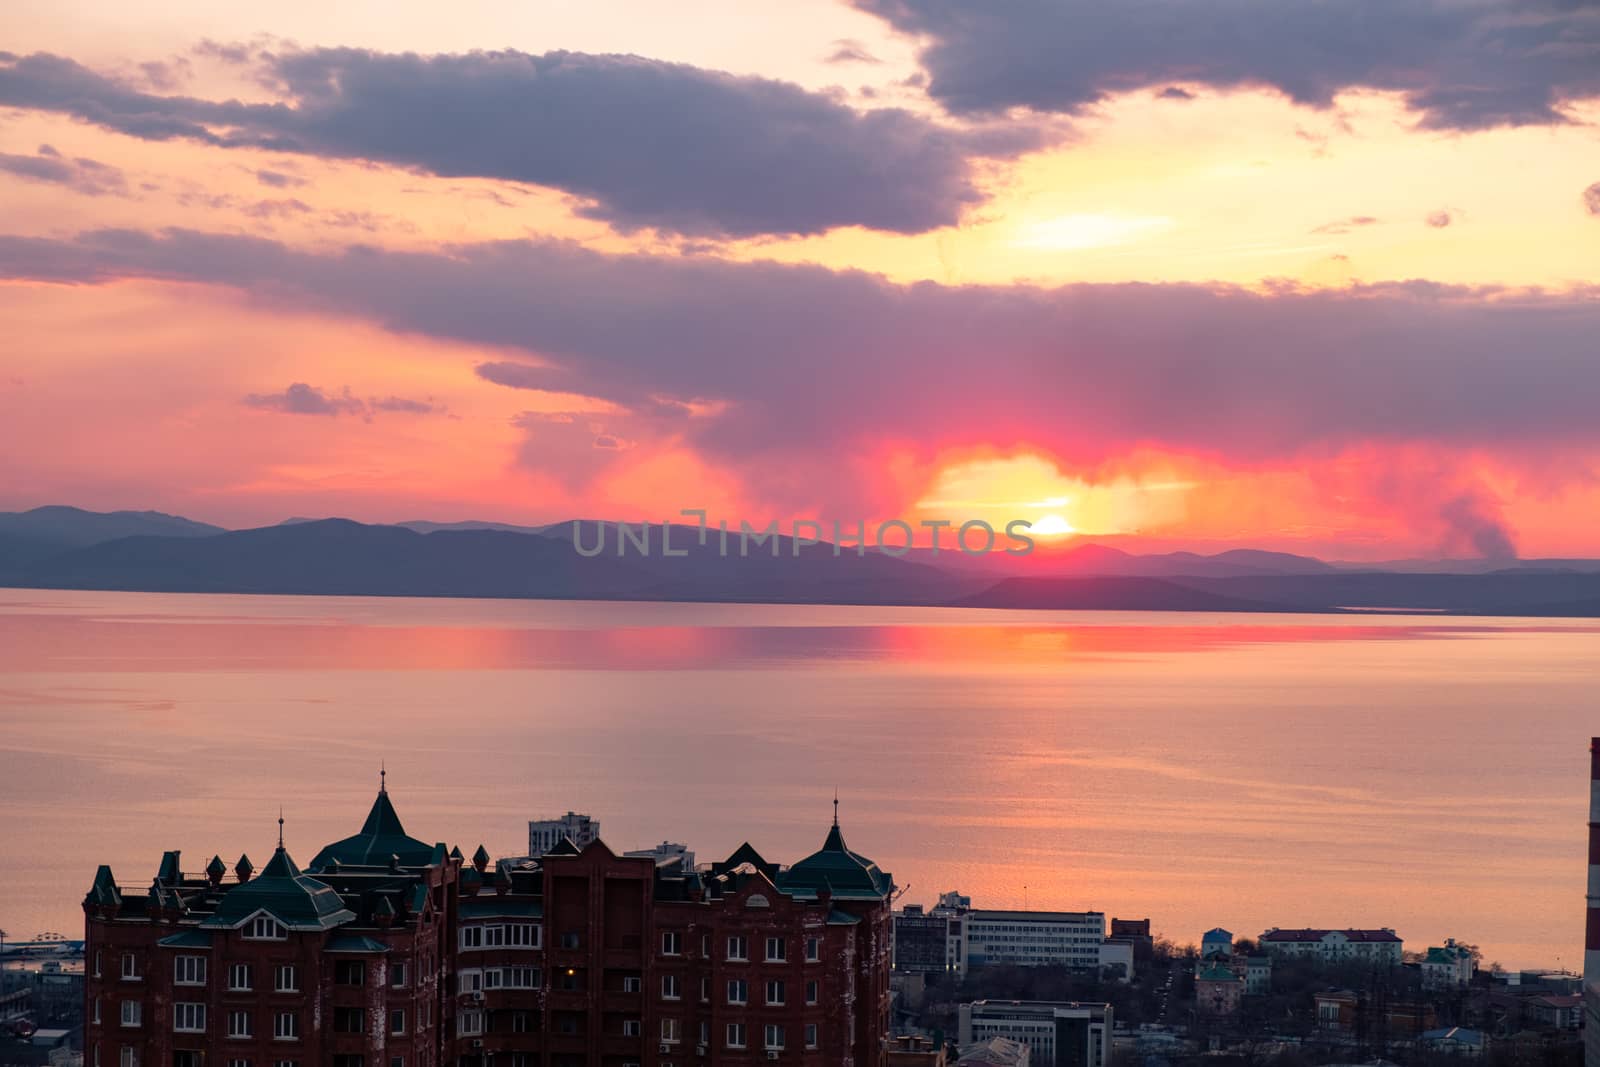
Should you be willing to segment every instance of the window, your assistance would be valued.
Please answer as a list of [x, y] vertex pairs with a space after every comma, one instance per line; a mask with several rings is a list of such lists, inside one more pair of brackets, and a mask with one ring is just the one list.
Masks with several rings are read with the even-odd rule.
[[173, 1005], [174, 1009], [174, 1030], [178, 1032], [203, 1032], [206, 1027], [206, 1005], [202, 1003], [188, 1002], [178, 1002]]
[[350, 986], [361, 986], [365, 984], [366, 966], [364, 961], [356, 960], [342, 960], [335, 963], [335, 984]]
[[460, 931], [460, 947], [464, 950], [483, 948], [483, 926], [463, 926]]
[[364, 1067], [364, 1056], [357, 1054], [336, 1054], [332, 1056], [332, 1067]]
[[483, 1033], [483, 1013], [479, 1011], [466, 1011], [458, 1014], [458, 1021], [457, 1032], [461, 1035], [477, 1035]]
[[299, 1061], [289, 1060], [276, 1060], [273, 1067], [300, 1067]]
[[678, 1043], [681, 1039], [680, 1019], [672, 1018], [665, 1018], [661, 1020], [660, 1039], [662, 1043]]
[[815, 937], [807, 938], [806, 945], [806, 962], [816, 962], [820, 960], [820, 939]]
[[626, 993], [637, 993], [642, 991], [642, 980], [639, 976], [633, 975], [627, 975], [622, 978], [622, 990]]
[[142, 1025], [142, 1003], [138, 1001], [121, 1001], [120, 1024], [124, 1027], [138, 1027]]
[[253, 974], [251, 965], [246, 963], [237, 963], [230, 965], [228, 973], [228, 990], [233, 991], [250, 991], [252, 987]]
[[702, 1020], [699, 1024], [699, 1034], [698, 1043], [702, 1045], [709, 1045], [711, 1038], [711, 1025], [709, 1021]]
[[806, 1023], [804, 1029], [805, 1047], [809, 1049], [814, 1049], [818, 1047], [818, 1026], [814, 1023]]
[[508, 924], [505, 928], [505, 943], [507, 947], [530, 948], [539, 948], [538, 937], [538, 925], [529, 923]]
[[405, 986], [407, 977], [406, 966], [405, 962], [398, 962], [390, 965], [389, 975], [391, 987], [397, 988], [401, 988]]
[[190, 955], [180, 955], [175, 957], [174, 964], [174, 983], [180, 985], [204, 985], [206, 977], [206, 959], [200, 956]]
[[730, 936], [727, 940], [727, 950], [726, 959], [732, 961], [746, 961], [748, 957], [748, 950], [747, 939], [742, 936]]
[[483, 974], [483, 989], [489, 989], [500, 988], [503, 983], [503, 975], [501, 969], [497, 968], [491, 968], [485, 970]]
[[298, 1040], [300, 1033], [297, 1012], [278, 1012], [274, 1020], [274, 1040]]
[[231, 1010], [228, 1016], [228, 1038], [248, 1038], [252, 1036], [251, 1013], [243, 1010]]
[[274, 988], [276, 992], [298, 992], [297, 969], [295, 965], [280, 965], [275, 968], [275, 979]]
[[482, 989], [482, 971], [475, 969], [458, 972], [458, 992], [471, 993]]
[[765, 997], [765, 1003], [770, 1006], [782, 1006], [785, 1002], [785, 982], [781, 980], [768, 980], [766, 984]]
[[138, 968], [137, 957], [132, 953], [122, 953], [121, 976], [123, 980], [135, 981], [140, 980], [140, 974]]
[[363, 1029], [363, 1009], [352, 1007], [334, 1007], [333, 1012], [333, 1029], [335, 1033], [352, 1034], [360, 1034]]
[[782, 1050], [785, 1046], [785, 1027], [775, 1024], [767, 1024], [764, 1029], [764, 1047], [770, 1050]]
[[530, 989], [539, 988], [539, 972], [536, 968], [525, 966], [521, 967], [510, 967], [505, 969], [506, 983], [507, 988]]
[[228, 1067], [251, 1067], [251, 1061], [247, 1059], [236, 1058], [228, 1060]]
[[97, 948], [93, 954], [93, 976], [100, 977], [102, 973], [102, 950]]
[[811, 980], [806, 983], [806, 1005], [816, 1005], [819, 1001], [819, 982], [815, 980]]
[[404, 1009], [391, 1009], [389, 1014], [390, 1022], [390, 1033], [394, 1035], [404, 1035], [406, 1032], [406, 1017]]
[[577, 991], [584, 987], [580, 976], [574, 968], [566, 968], [558, 974], [558, 985], [561, 990], [568, 991]]
[[243, 936], [248, 939], [267, 940], [284, 940], [287, 935], [286, 929], [271, 916], [263, 915], [257, 915], [244, 926]]
[[677, 975], [667, 974], [662, 976], [662, 983], [661, 994], [663, 999], [670, 1000], [681, 1000], [680, 977]]
[[505, 928], [499, 924], [483, 927], [483, 947], [503, 947], [505, 943]]
[[748, 982], [741, 979], [730, 979], [727, 983], [727, 999], [729, 1004], [745, 1004], [748, 1000]]
[[711, 979], [707, 976], [703, 976], [700, 981], [700, 1001], [708, 1003], [711, 998]]
[[121, 1067], [139, 1067], [139, 1055], [137, 1049], [131, 1046], [123, 1045], [121, 1049], [119, 1062]]
[[785, 938], [779, 937], [767, 937], [766, 942], [766, 962], [783, 962], [787, 960], [787, 942]]
[[635, 1019], [624, 1019], [622, 1023], [622, 1034], [626, 1037], [637, 1037], [641, 1035], [641, 1024], [639, 1020]]
[[511, 1015], [511, 1031], [515, 1033], [527, 1033], [532, 1031], [532, 1017], [530, 1012], [524, 1011], [513, 1011]]
[[405, 1063], [403, 1056], [393, 1056], [390, 1060], [390, 1067], [404, 1067]]
[[681, 934], [676, 931], [663, 931], [661, 938], [661, 954], [669, 956], [676, 956], [681, 954]]
[[564, 931], [560, 937], [560, 948], [565, 949], [574, 950], [580, 948], [581, 944], [581, 939], [579, 931]]
[[746, 1032], [744, 1023], [728, 1023], [726, 1029], [726, 1043], [728, 1048], [739, 1049], [744, 1048], [746, 1044]]

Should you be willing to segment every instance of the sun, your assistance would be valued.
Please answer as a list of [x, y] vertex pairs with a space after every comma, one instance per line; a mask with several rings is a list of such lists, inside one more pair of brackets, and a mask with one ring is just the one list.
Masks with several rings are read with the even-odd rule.
[[1061, 516], [1056, 514], [1048, 514], [1033, 522], [1028, 532], [1033, 535], [1044, 536], [1064, 536], [1073, 534], [1077, 532], [1074, 527]]

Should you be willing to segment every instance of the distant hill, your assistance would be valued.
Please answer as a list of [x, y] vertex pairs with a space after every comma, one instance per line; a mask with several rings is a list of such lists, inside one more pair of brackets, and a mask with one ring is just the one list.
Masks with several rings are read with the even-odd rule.
[[901, 557], [778, 536], [760, 542], [712, 529], [676, 524], [631, 525], [625, 542], [616, 523], [585, 519], [532, 527], [490, 522], [365, 524], [342, 519], [293, 519], [264, 528], [234, 531], [155, 512], [93, 513], [68, 506], [0, 514], [0, 586], [155, 591], [662, 600], [681, 601], [921, 605], [1033, 609], [1294, 612], [1396, 611], [1461, 614], [1600, 617], [1600, 564], [1591, 560], [1475, 561], [1470, 574], [1361, 568], [1285, 553], [1238, 549], [1208, 555], [1184, 552], [1140, 555], [1102, 544], [1042, 547], [1030, 557], [916, 549]]

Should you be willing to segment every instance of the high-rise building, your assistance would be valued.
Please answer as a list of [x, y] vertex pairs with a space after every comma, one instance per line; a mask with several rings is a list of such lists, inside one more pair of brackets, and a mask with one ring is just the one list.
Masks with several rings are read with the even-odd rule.
[[1112, 1005], [1037, 1001], [985, 1001], [962, 1004], [959, 1009], [959, 1043], [961, 1047], [995, 1038], [1006, 1038], [1030, 1047], [1032, 1065], [1042, 1067], [1108, 1067], [1111, 1052], [1114, 1014]]
[[1587, 1067], [1600, 1067], [1600, 736], [1591, 739], [1591, 762], [1590, 799], [1588, 831], [1588, 862], [1586, 930], [1583, 977], [1585, 1058]]
[[232, 879], [218, 857], [198, 876], [183, 874], [178, 852], [167, 852], [148, 894], [124, 893], [104, 866], [86, 897], [86, 1067], [646, 1067], [712, 1067], [774, 1061], [822, 1067], [882, 1067], [888, 1026], [892, 877], [846, 846], [836, 820], [819, 851], [788, 868], [769, 862], [748, 845], [706, 870], [616, 854], [598, 839], [582, 847], [565, 837], [537, 859], [493, 864], [481, 845], [472, 858], [407, 836], [385, 790], [381, 790], [360, 833], [323, 848], [302, 872], [281, 842], [260, 874], [242, 857]]
[[600, 822], [586, 815], [570, 811], [558, 819], [542, 820], [530, 820], [528, 824], [528, 853], [530, 857], [536, 858], [548, 852], [563, 840], [569, 840], [580, 849], [600, 838]]

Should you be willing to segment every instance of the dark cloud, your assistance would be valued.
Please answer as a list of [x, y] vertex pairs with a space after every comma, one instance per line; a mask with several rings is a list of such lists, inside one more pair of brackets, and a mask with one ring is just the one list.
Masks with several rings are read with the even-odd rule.
[[1596, 182], [1585, 189], [1582, 195], [1582, 200], [1586, 210], [1591, 215], [1600, 216], [1600, 182]]
[[293, 175], [268, 169], [259, 169], [254, 172], [256, 179], [262, 184], [274, 188], [285, 188], [306, 185], [306, 180]]
[[1496, 501], [1481, 492], [1463, 492], [1445, 503], [1440, 513], [1449, 530], [1448, 542], [1440, 547], [1448, 554], [1467, 549], [1486, 559], [1508, 561], [1516, 559], [1517, 551], [1511, 530], [1500, 514]]
[[51, 146], [41, 145], [34, 156], [0, 153], [0, 172], [26, 180], [61, 185], [87, 195], [95, 196], [108, 194], [125, 195], [127, 191], [126, 177], [123, 170], [88, 158], [67, 159]]
[[1196, 98], [1195, 94], [1180, 87], [1174, 86], [1170, 86], [1163, 89], [1157, 94], [1158, 98], [1183, 101], [1190, 101]]
[[598, 253], [566, 242], [506, 241], [406, 253], [359, 246], [335, 253], [309, 253], [258, 238], [179, 231], [150, 234], [123, 230], [88, 233], [71, 240], [0, 238], [0, 276], [84, 284], [131, 276], [232, 286], [271, 306], [353, 315], [394, 329], [490, 347], [506, 355], [477, 369], [485, 380], [607, 399], [626, 409], [564, 442], [590, 451], [595, 433], [636, 441], [676, 436], [767, 492], [777, 485], [828, 485], [844, 503], [867, 487], [852, 481], [852, 458], [884, 440], [928, 450], [991, 442], [997, 433], [1081, 467], [1109, 460], [1142, 443], [1249, 465], [1366, 442], [1422, 443], [1430, 447], [1540, 458], [1558, 445], [1599, 445], [1600, 367], [1593, 358], [1593, 338], [1600, 335], [1600, 293], [1516, 294], [1415, 282], [1317, 291], [1189, 285], [1076, 284], [1053, 287], [898, 285], [877, 276], [802, 265]]
[[499, 178], [561, 189], [582, 200], [581, 212], [626, 230], [644, 227], [695, 235], [813, 234], [846, 225], [913, 234], [956, 223], [967, 206], [981, 201], [973, 159], [1016, 155], [1047, 143], [1042, 127], [1018, 125], [972, 129], [947, 127], [900, 109], [857, 110], [789, 83], [732, 75], [637, 57], [503, 51], [438, 56], [394, 55], [355, 49], [319, 49], [254, 55], [259, 75], [285, 97], [283, 103], [257, 104], [150, 94], [58, 56], [41, 53], [0, 61], [0, 105], [61, 113], [145, 140], [189, 139], [207, 144], [389, 163], [443, 175]]
[[285, 414], [323, 416], [353, 415], [368, 419], [376, 412], [419, 414], [441, 413], [444, 409], [432, 403], [393, 396], [366, 400], [355, 397], [347, 386], [335, 394], [302, 382], [296, 382], [280, 392], [267, 394], [249, 394], [242, 400], [247, 406]]
[[1450, 210], [1440, 210], [1428, 214], [1424, 220], [1426, 225], [1432, 228], [1447, 228], [1454, 222], [1454, 216]]
[[1320, 234], [1346, 234], [1356, 229], [1378, 224], [1381, 220], [1372, 216], [1354, 216], [1324, 224], [1315, 228], [1310, 232]]
[[838, 39], [833, 44], [834, 50], [823, 61], [832, 64], [854, 63], [863, 64], [878, 64], [882, 61], [876, 57], [860, 42], [850, 39]]
[[242, 207], [242, 211], [245, 215], [259, 219], [283, 219], [311, 213], [315, 210], [308, 204], [296, 198], [281, 198], [273, 200], [260, 200]]
[[1562, 104], [1600, 94], [1600, 5], [1542, 0], [1504, 0], [1494, 3], [1449, 3], [1438, 0], [1207, 0], [1120, 0], [1114, 4], [1088, 0], [854, 0], [855, 6], [883, 17], [896, 29], [927, 41], [920, 60], [930, 76], [929, 93], [953, 113], [981, 115], [1019, 106], [1045, 112], [1077, 112], [1111, 94], [1182, 81], [1224, 88], [1270, 86], [1304, 105], [1327, 106], [1340, 91], [1361, 88], [1402, 92], [1427, 127], [1454, 129], [1563, 122]]

